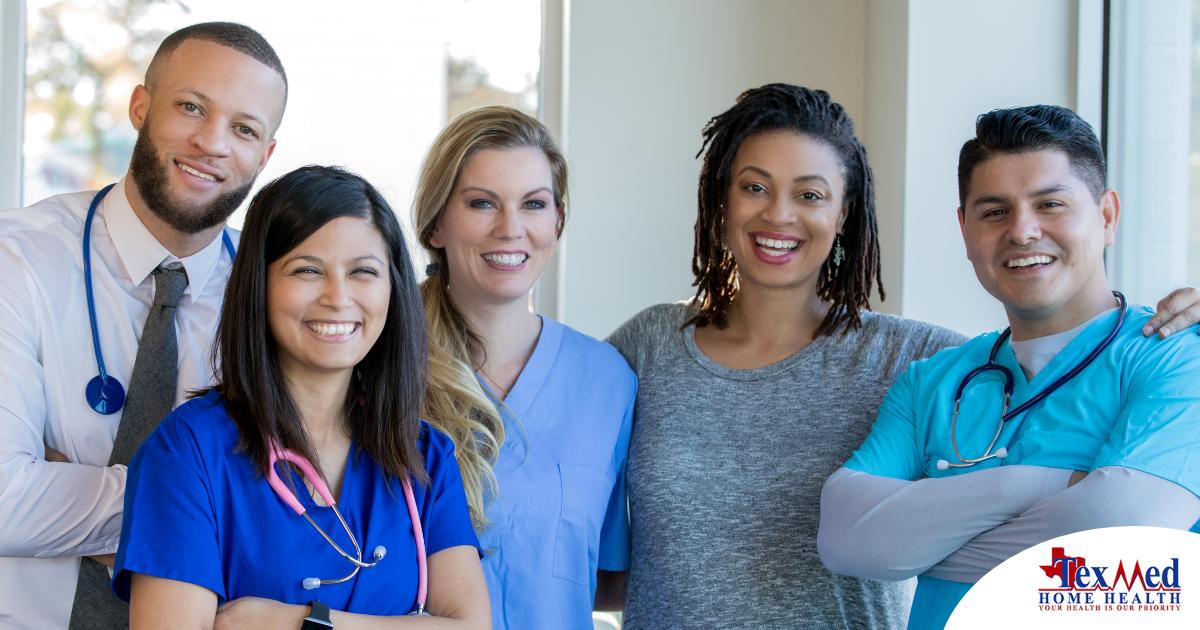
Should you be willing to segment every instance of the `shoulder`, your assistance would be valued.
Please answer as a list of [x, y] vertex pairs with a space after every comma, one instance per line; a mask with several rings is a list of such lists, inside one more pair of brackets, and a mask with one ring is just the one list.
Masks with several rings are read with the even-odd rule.
[[682, 333], [680, 329], [693, 313], [694, 309], [689, 301], [659, 304], [645, 309], [634, 316], [619, 327], [606, 340], [622, 354], [636, 373], [644, 360], [652, 358], [668, 343]]
[[618, 350], [608, 342], [598, 340], [563, 324], [547, 319], [548, 325], [558, 326], [562, 328], [562, 340], [561, 349], [566, 352], [571, 360], [584, 363], [592, 371], [599, 370], [605, 373], [606, 377], [635, 381], [635, 376], [626, 361]]
[[[1123, 355], [1132, 361], [1135, 370], [1151, 370], [1156, 373], [1163, 373], [1169, 371], [1200, 371], [1200, 335], [1194, 326], [1179, 331], [1164, 339], [1156, 335], [1147, 338], [1141, 333], [1142, 329], [1155, 314], [1155, 309], [1143, 306], [1131, 306], [1127, 317], [1121, 328], [1119, 346], [1123, 346]], [[1196, 376], [1200, 380], [1200, 372]]]
[[147, 440], [147, 444], [182, 456], [188, 453], [194, 453], [204, 457], [222, 453], [233, 453], [239, 440], [239, 433], [236, 425], [226, 410], [223, 397], [213, 389], [203, 396], [188, 400], [163, 419]]
[[862, 311], [863, 326], [861, 335], [870, 339], [880, 339], [891, 345], [903, 345], [915, 354], [912, 359], [926, 358], [944, 349], [963, 345], [969, 338], [962, 334], [949, 329], [925, 322], [872, 311]]
[[39, 233], [56, 226], [65, 226], [73, 233], [77, 233], [82, 225], [89, 205], [97, 191], [87, 191], [53, 196], [26, 207], [14, 208], [0, 211], [0, 235], [7, 236], [23, 233]]
[[418, 445], [426, 459], [426, 467], [432, 475], [434, 462], [454, 457], [455, 445], [452, 439], [444, 432], [421, 419]]

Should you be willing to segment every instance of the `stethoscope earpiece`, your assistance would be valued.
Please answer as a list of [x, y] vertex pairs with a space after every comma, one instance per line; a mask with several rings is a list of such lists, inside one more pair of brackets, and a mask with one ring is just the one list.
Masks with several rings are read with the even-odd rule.
[[302, 581], [302, 585], [305, 590], [313, 590], [318, 588], [321, 586], [321, 582], [320, 578], [310, 577], [311, 578], [306, 578]]
[[380, 560], [386, 555], [387, 551], [384, 546], [380, 545], [375, 548], [373, 552], [373, 556], [376, 561]]

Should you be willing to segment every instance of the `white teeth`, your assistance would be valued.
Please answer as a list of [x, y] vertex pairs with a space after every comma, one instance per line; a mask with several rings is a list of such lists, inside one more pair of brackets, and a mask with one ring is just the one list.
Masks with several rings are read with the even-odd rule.
[[[799, 246], [799, 240], [783, 240], [771, 239], [758, 236], [755, 236], [755, 243], [763, 247], [768, 247], [776, 249], [787, 250], [794, 249]], [[774, 256], [779, 256], [788, 253], [785, 251], [777, 253], [763, 250], [768, 254]]]
[[1054, 259], [1052, 257], [1044, 255], [1038, 255], [1025, 258], [1021, 258], [1009, 261], [1005, 263], [1005, 267], [1012, 268], [1026, 267], [1038, 264], [1048, 264], [1052, 263]]
[[489, 262], [504, 266], [516, 266], [521, 264], [528, 258], [527, 254], [484, 254], [483, 258]]
[[356, 324], [326, 324], [309, 322], [307, 325], [310, 329], [319, 335], [324, 336], [330, 336], [345, 335], [353, 332], [356, 328]]
[[211, 175], [206, 174], [182, 164], [176, 163], [180, 169], [196, 177], [209, 181], [216, 181], [216, 178]]

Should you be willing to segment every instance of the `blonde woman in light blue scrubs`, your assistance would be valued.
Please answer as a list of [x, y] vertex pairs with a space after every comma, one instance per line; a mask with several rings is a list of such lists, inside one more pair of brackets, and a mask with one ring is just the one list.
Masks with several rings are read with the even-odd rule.
[[629, 537], [624, 476], [637, 380], [615, 348], [530, 311], [532, 288], [553, 254], [567, 217], [567, 171], [565, 159], [542, 124], [515, 109], [491, 106], [461, 115], [437, 137], [423, 165], [415, 203], [415, 229], [432, 262], [422, 287], [430, 349], [429, 382], [422, 418], [454, 439], [469, 506], [486, 555], [483, 563], [491, 601], [494, 629], [590, 629], [598, 574], [627, 570]]

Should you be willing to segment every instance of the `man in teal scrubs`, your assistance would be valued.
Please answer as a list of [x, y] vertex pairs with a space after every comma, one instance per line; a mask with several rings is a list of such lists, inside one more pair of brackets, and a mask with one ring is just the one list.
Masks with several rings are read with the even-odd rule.
[[[1012, 337], [989, 333], [912, 366], [889, 391], [870, 436], [854, 455], [825, 485], [818, 545], [823, 563], [833, 572], [880, 580], [919, 579], [908, 628], [943, 628], [957, 603], [984, 573], [1022, 550], [1060, 535], [1100, 527], [1143, 525], [1189, 530], [1200, 518], [1200, 336], [1192, 334], [1145, 338], [1141, 331], [1155, 312], [1132, 304], [1125, 315], [1105, 276], [1104, 248], [1114, 243], [1120, 209], [1117, 193], [1105, 189], [1105, 162], [1099, 141], [1088, 124], [1064, 107], [1035, 106], [989, 112], [977, 120], [977, 137], [964, 144], [959, 163], [960, 223], [967, 251], [981, 284], [1006, 307]], [[977, 375], [956, 395], [967, 374], [987, 363], [995, 346], [995, 361], [1012, 375], [1012, 397], [1006, 401], [1004, 372], [992, 369]], [[1002, 424], [1000, 418], [1049, 389], [1053, 392]], [[1055, 390], [1053, 386], [1099, 349], [1093, 361]]]

